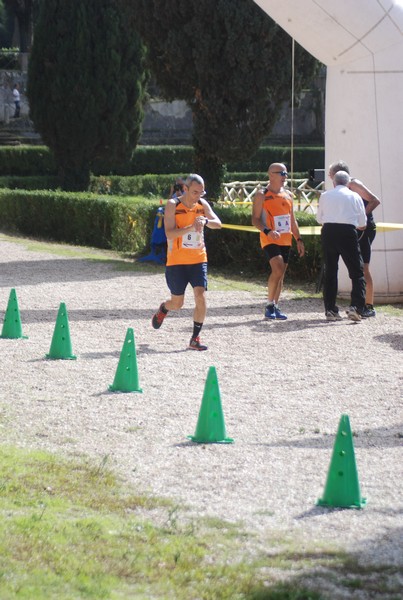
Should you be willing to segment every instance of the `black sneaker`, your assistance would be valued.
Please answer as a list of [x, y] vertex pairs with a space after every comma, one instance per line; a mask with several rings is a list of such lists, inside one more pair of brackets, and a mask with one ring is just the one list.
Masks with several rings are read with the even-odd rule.
[[376, 312], [373, 305], [371, 304], [366, 304], [364, 308], [366, 315], [367, 318], [376, 316]]
[[282, 320], [287, 320], [288, 316], [281, 312], [281, 311], [278, 306], [274, 305], [274, 307], [275, 319]]
[[189, 349], [199, 351], [203, 351], [207, 350], [208, 347], [200, 343], [200, 339], [199, 337], [193, 338], [193, 336], [190, 340], [189, 347]]
[[152, 320], [152, 327], [155, 329], [159, 329], [161, 326], [164, 320], [167, 315], [167, 312], [164, 312], [162, 309], [163, 304], [161, 304], [157, 312], [153, 315]]
[[265, 308], [265, 318], [268, 319], [275, 319], [276, 317], [274, 304], [267, 304], [267, 305]]

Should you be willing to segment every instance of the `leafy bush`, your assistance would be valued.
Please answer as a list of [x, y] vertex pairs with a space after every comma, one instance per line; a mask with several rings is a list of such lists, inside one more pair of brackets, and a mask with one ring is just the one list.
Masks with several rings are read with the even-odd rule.
[[19, 53], [19, 48], [0, 48], [0, 69], [5, 70], [20, 70]]
[[16, 232], [31, 236], [81, 245], [120, 250], [121, 251], [142, 252], [146, 250], [150, 239], [157, 205], [143, 199], [131, 199], [120, 197], [95, 196], [89, 193], [72, 193], [64, 192], [9, 190], [0, 190], [0, 220], [3, 231]]
[[34, 175], [30, 176], [20, 175], [15, 176], [0, 176], [0, 188], [31, 190], [45, 190], [43, 189], [52, 190], [56, 189], [59, 185], [57, 176], [53, 175]]
[[[106, 165], [97, 164], [93, 171], [97, 175], [123, 175], [170, 174], [174, 173], [185, 175], [194, 170], [194, 159], [193, 146], [137, 146], [132, 160], [110, 172]], [[55, 162], [49, 149], [45, 146], [26, 146], [13, 147], [9, 146], [0, 147], [0, 175], [36, 175], [56, 175], [56, 170]], [[255, 155], [246, 160], [227, 164], [227, 174], [237, 172], [266, 174], [268, 165], [273, 162], [280, 161], [290, 165], [291, 153], [290, 147], [268, 146], [262, 146]], [[305, 172], [313, 168], [323, 168], [324, 162], [324, 147], [296, 147], [294, 151], [294, 171]]]
[[31, 176], [56, 174], [56, 166], [49, 148], [45, 146], [38, 146], [23, 145], [19, 146], [0, 146], [0, 175], [27, 176]]

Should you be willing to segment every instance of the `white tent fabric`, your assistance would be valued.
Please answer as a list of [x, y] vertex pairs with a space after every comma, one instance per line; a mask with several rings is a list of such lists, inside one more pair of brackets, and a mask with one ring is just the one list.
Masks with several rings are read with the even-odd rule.
[[[403, 0], [323, 0], [254, 0], [257, 4], [301, 45], [327, 66], [326, 102], [325, 167], [336, 160], [343, 159], [350, 165], [351, 175], [363, 181], [381, 200], [381, 206], [376, 209], [374, 216], [377, 221], [403, 223], [403, 195], [399, 172], [403, 165]], [[373, 248], [371, 266], [375, 287], [375, 298], [377, 302], [403, 301], [403, 233], [398, 230], [378, 233]], [[341, 267], [339, 281], [341, 295], [349, 293], [350, 285], [345, 269]], [[318, 169], [322, 165], [311, 165]], [[332, 183], [327, 180], [327, 188]]]

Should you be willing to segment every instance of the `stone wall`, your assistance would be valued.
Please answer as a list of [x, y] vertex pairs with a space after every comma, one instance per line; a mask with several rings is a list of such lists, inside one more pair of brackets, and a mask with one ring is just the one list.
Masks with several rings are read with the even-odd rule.
[[[177, 100], [170, 102], [166, 102], [160, 99], [151, 99], [145, 109], [145, 116], [142, 128], [143, 132], [140, 143], [145, 145], [170, 144], [192, 144], [192, 114], [185, 102]], [[24, 142], [32, 138], [33, 143], [38, 143], [39, 136], [35, 132], [29, 119], [29, 106], [25, 92], [27, 79], [27, 71], [9, 71], [1, 70], [0, 75], [0, 124], [2, 129], [22, 130]], [[302, 93], [298, 103], [294, 108], [294, 143], [313, 143], [321, 145], [324, 143], [325, 71], [315, 80], [310, 88]], [[289, 103], [284, 103], [280, 117], [269, 136], [265, 139], [264, 144], [282, 144], [289, 145], [291, 141], [291, 111]], [[21, 98], [21, 118], [13, 122], [14, 106], [12, 91], [14, 83], [19, 83]]]

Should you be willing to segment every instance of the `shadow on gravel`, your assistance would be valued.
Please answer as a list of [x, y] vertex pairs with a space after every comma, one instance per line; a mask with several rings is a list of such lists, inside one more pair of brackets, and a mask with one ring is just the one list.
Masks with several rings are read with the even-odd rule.
[[[78, 259], [60, 259], [24, 261], [17, 261], [4, 263], [0, 263], [0, 287], [17, 287], [20, 285], [35, 285], [54, 282], [55, 283], [71, 281], [76, 282], [80, 281], [84, 282], [109, 279], [126, 276], [132, 278], [145, 275], [144, 272], [122, 267], [125, 263], [117, 261], [107, 260]], [[152, 276], [152, 272], [146, 274]], [[162, 274], [155, 273], [159, 276]]]
[[297, 575], [288, 577], [286, 582], [254, 587], [245, 597], [246, 600], [328, 600], [335, 598], [370, 600], [400, 600], [403, 596], [402, 567], [403, 529], [388, 529], [384, 536], [364, 541], [366, 545], [355, 552], [348, 553], [341, 550], [325, 550], [320, 548], [311, 550], [285, 549], [269, 552], [260, 565], [270, 573], [270, 569], [280, 564], [291, 572], [299, 571]]
[[[69, 322], [82, 322], [118, 320], [127, 320], [133, 322], [136, 320], [143, 320], [150, 321], [150, 329], [153, 310], [151, 309], [84, 309], [76, 309], [70, 310], [68, 304], [67, 307]], [[39, 323], [56, 322], [59, 305], [58, 303], [56, 307], [45, 310], [25, 310], [20, 308], [21, 321], [23, 325], [26, 323]], [[3, 309], [0, 314], [4, 316], [5, 312]]]
[[394, 350], [401, 351], [403, 350], [403, 335], [399, 334], [387, 334], [383, 335], [375, 336], [374, 339], [376, 340], [390, 345]]
[[[390, 427], [383, 427], [367, 429], [360, 431], [354, 430], [353, 435], [354, 447], [363, 447], [367, 448], [374, 447], [403, 447], [403, 423]], [[264, 444], [257, 444], [269, 447], [309, 448], [314, 449], [329, 449], [333, 447], [336, 435], [328, 435], [318, 434], [314, 437], [310, 437], [305, 439], [291, 440], [281, 440], [277, 442]]]

